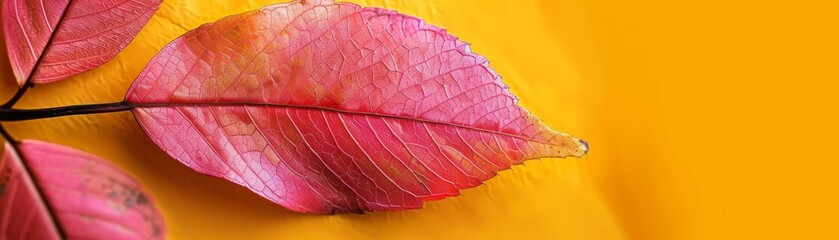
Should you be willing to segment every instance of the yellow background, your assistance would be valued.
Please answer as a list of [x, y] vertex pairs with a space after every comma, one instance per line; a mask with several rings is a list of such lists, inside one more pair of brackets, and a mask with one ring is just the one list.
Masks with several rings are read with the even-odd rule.
[[[464, 191], [463, 196], [430, 203], [422, 210], [354, 215], [321, 216], [292, 213], [224, 181], [196, 174], [156, 149], [128, 112], [4, 124], [16, 137], [39, 139], [72, 146], [109, 159], [138, 178], [156, 199], [168, 225], [170, 239], [257, 239], [342, 238], [427, 239], [433, 237], [475, 239], [522, 237], [560, 239], [839, 239], [839, 169], [836, 92], [839, 79], [839, 8], [835, 1], [780, 1], [652, 0], [630, 1], [592, 0], [468, 0], [402, 1], [357, 1], [360, 5], [386, 7], [423, 18], [474, 44], [474, 50], [488, 57], [523, 105], [552, 127], [590, 141], [592, 150], [584, 159], [539, 159], [503, 172], [483, 186]], [[27, 108], [120, 101], [133, 79], [158, 50], [185, 31], [224, 16], [257, 8], [280, 0], [165, 0], [161, 9], [125, 51], [101, 68], [59, 83], [37, 86], [17, 106]], [[0, 93], [9, 97], [16, 88], [7, 58], [2, 58]]]

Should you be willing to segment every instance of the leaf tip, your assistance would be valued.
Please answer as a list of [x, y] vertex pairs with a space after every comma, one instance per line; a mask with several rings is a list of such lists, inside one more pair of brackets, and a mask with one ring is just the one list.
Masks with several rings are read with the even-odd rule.
[[589, 152], [590, 149], [589, 146], [588, 142], [584, 140], [575, 138], [575, 139], [579, 144], [579, 148], [578, 146], [579, 152], [583, 152], [582, 153], [579, 157], [581, 157]]

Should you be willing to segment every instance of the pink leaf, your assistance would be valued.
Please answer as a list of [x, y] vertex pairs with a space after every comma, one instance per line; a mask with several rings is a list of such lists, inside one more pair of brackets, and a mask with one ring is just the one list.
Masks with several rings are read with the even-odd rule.
[[157, 9], [162, 0], [4, 0], [3, 5], [3, 26], [7, 47], [13, 70], [19, 84], [23, 84], [37, 66], [33, 82], [39, 84], [57, 81], [95, 68], [116, 56], [135, 36]]
[[[26, 140], [19, 144], [22, 159], [8, 143], [0, 162], [0, 239], [60, 239], [61, 231], [66, 239], [163, 239], [165, 230], [162, 219], [148, 195], [141, 190], [138, 182], [112, 165], [97, 157], [69, 147], [32, 140]], [[22, 160], [24, 158], [33, 176], [29, 175], [24, 167]]]
[[137, 107], [132, 111], [152, 140], [171, 156], [199, 172], [227, 179], [250, 189], [260, 195], [295, 211], [325, 213], [370, 210], [394, 210], [418, 208], [427, 200], [459, 195], [460, 189], [472, 187], [525, 160], [543, 157], [583, 156], [588, 149], [584, 142], [546, 127], [519, 105], [484, 58], [471, 52], [467, 44], [422, 20], [387, 10], [321, 0], [267, 6], [260, 10], [231, 16], [188, 32], [165, 47], [139, 76], [127, 94], [126, 101]]

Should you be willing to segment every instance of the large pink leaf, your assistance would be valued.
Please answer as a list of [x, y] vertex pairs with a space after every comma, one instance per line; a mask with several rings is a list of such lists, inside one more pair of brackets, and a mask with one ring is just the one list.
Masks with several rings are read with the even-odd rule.
[[[66, 239], [163, 239], [165, 231], [162, 219], [149, 196], [140, 189], [140, 185], [132, 178], [110, 164], [95, 156], [67, 147], [38, 141], [26, 140], [19, 145], [22, 157], [8, 144], [0, 161], [0, 239], [60, 239], [60, 231]], [[33, 176], [28, 175], [21, 159], [25, 160]]]
[[40, 59], [41, 62], [32, 80], [38, 84], [56, 81], [90, 70], [110, 60], [128, 44], [145, 24], [157, 9], [162, 0], [4, 0], [3, 5], [3, 26], [7, 47], [13, 70], [19, 84], [23, 85]]
[[540, 121], [519, 106], [484, 58], [471, 52], [467, 44], [419, 19], [387, 10], [327, 1], [306, 1], [269, 6], [260, 10], [231, 16], [188, 32], [165, 47], [134, 82], [126, 97], [137, 119], [154, 142], [173, 157], [199, 172], [228, 179], [292, 210], [324, 213], [369, 210], [393, 210], [417, 208], [426, 200], [458, 195], [460, 189], [476, 186], [514, 164], [540, 157], [582, 156], [588, 149], [584, 142], [541, 125]]

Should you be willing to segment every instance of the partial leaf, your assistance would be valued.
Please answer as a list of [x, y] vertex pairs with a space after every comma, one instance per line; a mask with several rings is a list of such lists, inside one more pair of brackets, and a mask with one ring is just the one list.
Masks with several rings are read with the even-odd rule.
[[127, 94], [126, 101], [136, 107], [133, 112], [151, 139], [171, 156], [199, 172], [227, 179], [250, 189], [260, 195], [295, 211], [325, 213], [370, 210], [394, 210], [418, 208], [427, 200], [459, 195], [459, 190], [476, 186], [514, 164], [540, 157], [583, 156], [588, 148], [583, 141], [545, 127], [538, 119], [516, 104], [517, 100], [488, 65], [486, 59], [471, 52], [468, 44], [419, 19], [379, 8], [362, 8], [353, 4], [309, 0], [269, 6], [257, 11], [231, 16], [188, 32], [165, 47], [139, 76]]
[[[97, 157], [69, 147], [32, 140], [26, 140], [19, 144], [20, 156], [7, 142], [4, 154], [0, 160], [0, 239], [61, 239], [61, 232], [66, 239], [163, 239], [165, 234], [165, 226], [150, 197], [142, 191], [138, 182], [114, 166]], [[27, 172], [24, 166], [28, 166], [32, 176]]]
[[57, 81], [95, 68], [116, 56], [136, 35], [158, 8], [162, 0], [4, 0], [3, 5], [3, 28], [11, 64], [19, 85], [23, 85], [39, 61], [41, 62], [32, 80], [37, 84]]
[[32, 177], [25, 171], [20, 159], [18, 155], [7, 142], [2, 158], [0, 158], [0, 206], [2, 210], [0, 214], [3, 220], [0, 223], [0, 235], [4, 239], [60, 239], [58, 230], [53, 223], [49, 212], [35, 185], [32, 181]]

